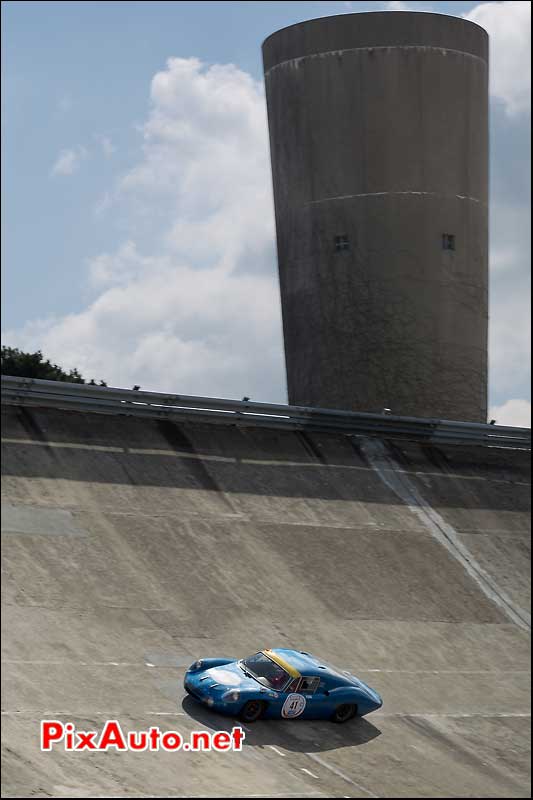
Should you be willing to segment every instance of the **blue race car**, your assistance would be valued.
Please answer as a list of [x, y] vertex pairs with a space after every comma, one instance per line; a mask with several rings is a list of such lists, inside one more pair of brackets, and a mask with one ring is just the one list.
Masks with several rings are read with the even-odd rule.
[[347, 721], [355, 716], [363, 716], [381, 707], [382, 700], [379, 694], [350, 673], [341, 671], [304, 652], [286, 649], [272, 649], [261, 651], [244, 659], [208, 658], [195, 661], [185, 674], [184, 687], [186, 691], [212, 709], [221, 713], [238, 717], [245, 722], [252, 722], [260, 718], [274, 718], [293, 719], [299, 717], [310, 719], [328, 719], [340, 723]]

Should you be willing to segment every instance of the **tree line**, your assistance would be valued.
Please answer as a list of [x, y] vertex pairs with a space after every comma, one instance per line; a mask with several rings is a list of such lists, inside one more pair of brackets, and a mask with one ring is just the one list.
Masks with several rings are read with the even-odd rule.
[[76, 368], [67, 372], [56, 364], [45, 358], [40, 350], [33, 353], [24, 352], [16, 348], [1, 346], [1, 373], [4, 375], [75, 383], [93, 385], [107, 386], [106, 382], [101, 379], [98, 383], [93, 379], [86, 381]]

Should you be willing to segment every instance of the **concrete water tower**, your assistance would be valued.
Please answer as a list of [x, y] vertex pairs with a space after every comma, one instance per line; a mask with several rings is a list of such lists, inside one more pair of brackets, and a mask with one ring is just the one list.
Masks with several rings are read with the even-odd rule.
[[263, 44], [289, 402], [293, 404], [381, 412], [385, 406], [398, 414], [485, 422], [487, 407], [488, 245], [488, 36], [482, 28], [463, 19], [430, 13], [376, 12], [326, 17], [293, 25], [270, 35]]

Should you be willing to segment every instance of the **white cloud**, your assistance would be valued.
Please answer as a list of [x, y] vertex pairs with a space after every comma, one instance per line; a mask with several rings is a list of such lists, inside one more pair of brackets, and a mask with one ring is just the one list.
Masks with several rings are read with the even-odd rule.
[[78, 170], [83, 160], [87, 158], [88, 154], [86, 148], [81, 145], [75, 148], [62, 150], [51, 169], [51, 175], [55, 175], [66, 176], [71, 175]]
[[530, 321], [530, 296], [527, 279], [516, 280], [512, 274], [500, 276], [491, 280], [490, 305], [489, 350], [490, 384], [497, 399], [511, 397], [517, 393], [524, 394], [529, 393], [530, 379], [531, 326]]
[[512, 399], [499, 406], [493, 406], [490, 410], [490, 418], [495, 420], [498, 424], [511, 426], [526, 427], [531, 427], [531, 405], [530, 401], [522, 399]]
[[[93, 257], [88, 264], [89, 285], [97, 297], [83, 312], [28, 324], [18, 331], [6, 331], [3, 339], [26, 350], [40, 347], [48, 357], [67, 368], [75, 365], [86, 377], [102, 378], [115, 385], [128, 386], [135, 384], [155, 390], [285, 401], [279, 293], [274, 248], [274, 229], [267, 124], [262, 85], [232, 65], [206, 67], [197, 59], [169, 59], [166, 69], [154, 76], [151, 89], [151, 111], [143, 128], [144, 156], [122, 179], [118, 190], [109, 194], [104, 205], [128, 214], [133, 234], [113, 251]], [[135, 232], [147, 216], [156, 233], [150, 247], [140, 247]]]
[[88, 261], [89, 271], [89, 279], [92, 286], [101, 289], [115, 285], [124, 286], [140, 275], [144, 266], [149, 264], [149, 259], [142, 258], [138, 252], [134, 241], [128, 240], [122, 244], [113, 255], [104, 253]]
[[206, 70], [197, 59], [175, 59], [168, 60], [168, 69], [156, 75], [152, 82], [152, 112], [143, 130], [145, 159], [122, 179], [122, 193], [133, 197], [144, 213], [154, 216], [159, 202], [163, 214], [173, 211], [165, 235], [166, 246], [179, 258], [200, 267], [217, 263], [227, 269], [250, 271], [274, 270], [274, 227], [266, 112], [262, 85], [232, 65], [215, 65]]
[[140, 257], [130, 242], [113, 255], [98, 258], [97, 278], [112, 284], [82, 313], [69, 315], [61, 319], [28, 324], [22, 330], [6, 332], [3, 339], [25, 349], [33, 349], [38, 345], [47, 356], [67, 367], [76, 365], [84, 375], [105, 379], [114, 385], [130, 386], [137, 382], [145, 388], [189, 394], [230, 396], [239, 397], [245, 394], [260, 399], [284, 400], [282, 392], [281, 332], [278, 316], [278, 288], [270, 275], [235, 275], [219, 268], [199, 270], [177, 265], [170, 258]]
[[505, 2], [488, 2], [480, 4], [463, 16], [486, 29], [490, 37], [490, 87], [492, 96], [503, 103], [508, 114], [513, 115], [530, 110], [531, 92], [531, 3], [524, 0], [511, 1]]
[[427, 12], [433, 10], [432, 6], [424, 2], [403, 2], [403, 0], [391, 0], [388, 2], [384, 3], [384, 11], [410, 11]]
[[515, 171], [524, 167], [519, 158], [515, 166], [510, 155], [506, 156], [510, 186], [499, 184], [491, 205], [490, 268], [490, 292], [489, 357], [491, 394], [498, 405], [508, 397], [529, 395], [531, 332], [530, 322], [531, 310], [529, 285], [530, 281], [530, 213], [527, 201], [517, 202], [517, 188], [518, 182]]

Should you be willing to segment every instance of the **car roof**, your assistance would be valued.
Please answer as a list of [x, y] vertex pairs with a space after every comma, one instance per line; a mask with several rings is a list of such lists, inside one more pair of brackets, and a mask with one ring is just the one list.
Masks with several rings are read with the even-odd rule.
[[323, 676], [327, 675], [335, 678], [342, 682], [350, 683], [348, 676], [343, 675], [341, 671], [324, 662], [307, 652], [281, 648], [272, 648], [269, 652], [273, 653], [296, 670], [302, 675], [307, 676]]

